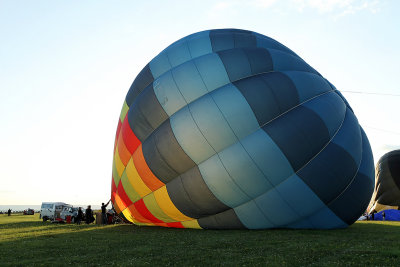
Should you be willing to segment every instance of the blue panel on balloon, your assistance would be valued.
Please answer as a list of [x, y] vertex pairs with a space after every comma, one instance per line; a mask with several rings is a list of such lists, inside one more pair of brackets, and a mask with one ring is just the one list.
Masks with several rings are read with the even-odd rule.
[[362, 138], [359, 125], [358, 127], [358, 122], [352, 111], [348, 109], [346, 113], [345, 119], [341, 127], [337, 134], [333, 139], [332, 142], [340, 146], [344, 149], [351, 155], [358, 166], [361, 160], [362, 144]]
[[177, 87], [172, 75], [171, 71], [168, 71], [153, 82], [154, 92], [159, 102], [163, 108], [166, 113], [170, 116], [183, 107], [187, 104], [185, 100]]
[[250, 63], [243, 49], [233, 49], [231, 50], [227, 50], [219, 52], [218, 54], [222, 61], [224, 65], [228, 75], [231, 82], [241, 79], [241, 78], [250, 76], [252, 74], [251, 67]]
[[192, 59], [188, 46], [186, 41], [182, 41], [174, 44], [166, 50], [167, 55], [170, 63], [172, 67], [175, 67], [179, 65]]
[[273, 189], [256, 198], [255, 201], [259, 207], [261, 207], [264, 214], [267, 218], [271, 222], [276, 225], [285, 226], [300, 219], [299, 214], [291, 207], [290, 207], [285, 199], [286, 196], [281, 195], [276, 189]]
[[222, 163], [232, 179], [233, 179], [236, 185], [241, 188], [244, 193], [252, 198], [256, 197], [271, 189], [273, 186], [266, 178], [261, 171], [249, 156], [244, 148], [240, 143], [237, 143], [220, 152], [219, 155]]
[[265, 217], [265, 215], [261, 212], [261, 208], [258, 207], [256, 203], [252, 200], [252, 201], [247, 202], [235, 208], [234, 207], [235, 212], [240, 220], [246, 228], [251, 229], [258, 229], [273, 228], [275, 225]]
[[374, 182], [375, 181], [374, 166], [374, 161], [373, 156], [369, 142], [367, 137], [363, 129], [361, 127], [362, 139], [362, 146], [363, 144], [362, 151], [362, 161], [359, 167], [359, 172], [363, 174], [368, 177], [368, 178]]
[[[343, 192], [354, 176], [356, 174], [358, 165], [351, 156], [341, 147], [333, 143], [329, 143], [315, 158], [298, 171], [298, 175], [317, 195], [326, 205]], [[324, 176], [324, 180], [320, 178]]]
[[[333, 92], [329, 92], [319, 96], [318, 97], [307, 102], [302, 106], [304, 106], [313, 111], [323, 120], [329, 132], [330, 137], [333, 138], [341, 126], [343, 122], [343, 118], [345, 117], [346, 109], [345, 105], [338, 95]], [[332, 114], [337, 114], [337, 116], [332, 116]]]
[[216, 153], [201, 133], [193, 119], [188, 107], [185, 107], [178, 112], [173, 115], [170, 119], [171, 127], [176, 138], [178, 142], [187, 155], [197, 164], [205, 160]]
[[220, 160], [218, 155], [214, 155], [199, 165], [199, 169], [204, 180], [207, 185], [215, 196], [223, 203], [228, 206], [233, 208], [250, 200], [251, 198], [243, 192], [229, 175]]
[[282, 52], [278, 50], [270, 49], [269, 51], [271, 55], [273, 62], [274, 70], [279, 71], [289, 71], [291, 70], [308, 72], [316, 74], [318, 74], [318, 72], [317, 72], [305, 62], [301, 59], [299, 58], [284, 52]]
[[312, 73], [299, 71], [284, 71], [283, 73], [289, 77], [292, 81], [297, 89], [299, 97], [301, 103], [314, 97], [324, 93], [332, 90], [332, 89], [327, 81], [324, 78]]
[[211, 42], [209, 36], [209, 31], [205, 31], [198, 35], [194, 36], [191, 38], [187, 40], [188, 47], [192, 58], [194, 58], [211, 53], [212, 53], [212, 49]]
[[150, 69], [152, 74], [155, 79], [162, 75], [164, 73], [170, 70], [171, 69], [171, 65], [168, 58], [167, 54], [164, 52], [162, 52], [154, 58], [149, 64]]
[[220, 58], [217, 54], [209, 54], [195, 59], [195, 63], [204, 82], [209, 91], [211, 91], [230, 83], [229, 78], [227, 74], [224, 66]]
[[256, 164], [264, 174], [267, 179], [275, 186], [282, 182], [284, 180], [292, 175], [294, 171], [289, 162], [283, 153], [279, 148], [273, 141], [263, 130], [260, 129], [252, 134], [241, 140], [241, 142], [244, 147]]
[[321, 210], [310, 216], [306, 219], [313, 225], [313, 228], [324, 229], [340, 228], [344, 228], [348, 226], [345, 222], [344, 222], [327, 207], [325, 207], [321, 209]]
[[264, 126], [263, 128], [283, 152], [290, 162], [294, 170], [298, 171], [323, 149], [323, 148], [330, 140], [329, 132], [321, 118], [311, 110], [303, 106], [300, 106]]
[[186, 101], [186, 103], [189, 103], [204, 95], [208, 92], [206, 87], [193, 61], [189, 61], [172, 70], [173, 78], [180, 92]]
[[292, 55], [298, 57], [295, 53], [285, 46], [281, 44], [275, 40], [266, 36], [256, 33], [256, 38], [257, 46], [259, 47], [263, 47], [263, 48], [279, 50]]
[[197, 126], [209, 144], [213, 147], [216, 152], [218, 152], [227, 147], [233, 144], [238, 141], [238, 140], [234, 133], [216, 104], [210, 95], [206, 95], [201, 98], [189, 104], [189, 109], [195, 121]]
[[259, 127], [257, 120], [251, 108], [246, 100], [236, 87], [231, 84], [229, 84], [211, 92], [211, 96], [217, 105], [219, 109], [227, 121], [230, 127], [233, 131], [239, 140], [240, 139], [256, 131]]
[[[287, 179], [277, 186], [276, 185], [276, 189], [283, 197], [284, 195], [286, 201], [299, 215], [303, 217], [311, 215], [314, 211], [323, 208], [325, 205], [318, 197], [296, 174]], [[292, 193], [296, 191], [296, 194]]]

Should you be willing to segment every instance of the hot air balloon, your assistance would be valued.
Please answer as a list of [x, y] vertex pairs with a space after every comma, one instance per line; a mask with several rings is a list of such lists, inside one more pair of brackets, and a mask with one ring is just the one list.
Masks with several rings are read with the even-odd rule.
[[127, 220], [135, 224], [182, 228], [225, 229], [308, 228], [317, 229], [342, 228], [353, 223], [365, 211], [373, 191], [374, 179], [373, 158], [368, 140], [349, 104], [335, 87], [290, 49], [269, 37], [250, 31], [234, 29], [223, 29], [199, 32], [185, 37], [170, 45], [148, 63], [136, 77], [128, 92], [123, 105], [116, 133], [112, 178], [111, 198], [116, 211]]
[[370, 209], [370, 212], [378, 212], [382, 210], [393, 209], [399, 209], [400, 205], [400, 150], [395, 150], [390, 152], [389, 152], [380, 158], [376, 165], [376, 180], [375, 189], [372, 200], [373, 201], [372, 206]]

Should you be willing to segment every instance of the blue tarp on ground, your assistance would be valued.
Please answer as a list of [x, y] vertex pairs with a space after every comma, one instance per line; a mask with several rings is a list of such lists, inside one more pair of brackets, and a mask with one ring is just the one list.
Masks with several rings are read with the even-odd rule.
[[[385, 220], [390, 221], [400, 221], [400, 210], [390, 209], [388, 210], [380, 211], [374, 215], [374, 220], [383, 220], [383, 218], [382, 213], [385, 212]], [[370, 219], [372, 218], [370, 214]]]

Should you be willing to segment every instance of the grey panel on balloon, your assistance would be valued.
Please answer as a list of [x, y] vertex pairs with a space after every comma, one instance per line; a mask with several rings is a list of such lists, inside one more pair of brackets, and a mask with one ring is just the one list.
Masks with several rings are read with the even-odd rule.
[[132, 104], [131, 107], [128, 111], [128, 121], [130, 126], [132, 130], [140, 141], [144, 142], [147, 137], [154, 129], [147, 120], [145, 116], [141, 111], [139, 105]]
[[225, 205], [214, 196], [205, 183], [197, 166], [195, 166], [167, 184], [167, 190], [174, 205], [185, 215], [194, 218], [199, 218], [215, 214], [229, 209], [229, 207]]
[[126, 97], [126, 102], [129, 107], [131, 106], [131, 105], [139, 94], [148, 86], [152, 83], [154, 79], [150, 69], [149, 64], [147, 64], [141, 71], [137, 76], [131, 86]]
[[137, 98], [129, 110], [129, 114], [128, 118], [130, 122], [131, 127], [133, 131], [140, 141], [143, 142], [151, 133], [155, 129], [163, 122], [168, 118], [168, 116], [163, 109], [157, 99], [154, 93], [152, 86], [147, 86]]
[[195, 166], [195, 163], [187, 155], [183, 150], [177, 141], [172, 131], [169, 120], [166, 120], [143, 144], [143, 154], [149, 167], [152, 171], [162, 182], [167, 183], [180, 174]]
[[398, 181], [400, 178], [398, 171], [399, 166], [400, 162], [400, 150], [396, 150], [388, 153], [383, 156], [379, 160], [377, 164], [376, 191], [375, 201], [383, 205], [400, 206], [400, 191]]
[[228, 210], [218, 214], [207, 217], [201, 218], [198, 221], [199, 225], [204, 229], [245, 229], [244, 225], [241, 222], [238, 218], [233, 209]]
[[281, 149], [288, 159], [295, 171], [297, 171], [301, 168], [320, 151], [330, 140], [329, 132], [321, 118], [307, 107], [300, 106], [295, 109], [276, 119], [266, 125], [263, 128], [267, 133]]
[[388, 165], [390, 173], [392, 177], [398, 188], [400, 188], [400, 156], [396, 156], [398, 157], [390, 157], [388, 160]]

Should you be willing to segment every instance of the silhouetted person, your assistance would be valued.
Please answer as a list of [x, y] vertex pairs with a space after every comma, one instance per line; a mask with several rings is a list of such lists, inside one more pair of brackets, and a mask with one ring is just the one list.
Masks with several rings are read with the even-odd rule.
[[78, 209], [77, 220], [78, 221], [76, 221], [78, 225], [80, 225], [83, 218], [83, 212], [80, 206]]
[[385, 212], [383, 210], [382, 215], [383, 221], [385, 221]]
[[11, 209], [8, 209], [8, 216], [11, 216]]
[[110, 201], [110, 199], [107, 203], [107, 204], [102, 203], [101, 208], [102, 224], [104, 224], [102, 225], [107, 224], [107, 219], [106, 208], [108, 205]]
[[89, 224], [92, 222], [93, 214], [93, 212], [90, 205], [89, 205], [87, 209], [86, 210], [86, 223]]

